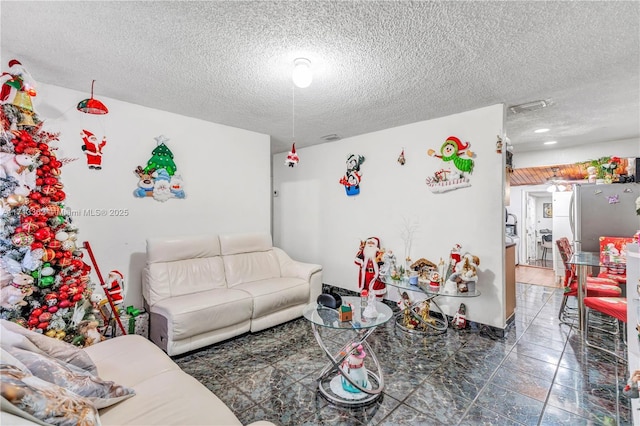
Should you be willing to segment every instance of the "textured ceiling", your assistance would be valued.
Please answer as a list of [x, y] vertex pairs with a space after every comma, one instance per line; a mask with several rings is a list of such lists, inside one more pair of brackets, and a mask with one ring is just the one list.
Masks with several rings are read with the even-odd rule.
[[[189, 2], [1, 1], [1, 70], [6, 70], [9, 59], [18, 58], [38, 81], [87, 92], [92, 79], [96, 79], [96, 97], [107, 97], [271, 135], [273, 153], [288, 151], [293, 138], [291, 66], [296, 57], [310, 58], [315, 75], [311, 87], [295, 90], [295, 138], [298, 148], [323, 143], [322, 135], [336, 134], [343, 138], [504, 102], [508, 106], [545, 98], [552, 105], [540, 111], [506, 115], [507, 132], [516, 152], [550, 148], [541, 144], [548, 139], [558, 140], [557, 148], [580, 144], [639, 137], [640, 122], [640, 2], [556, 2], [552, 1], [486, 2], [411, 2], [317, 1]], [[552, 128], [542, 136], [531, 132], [538, 127]]]

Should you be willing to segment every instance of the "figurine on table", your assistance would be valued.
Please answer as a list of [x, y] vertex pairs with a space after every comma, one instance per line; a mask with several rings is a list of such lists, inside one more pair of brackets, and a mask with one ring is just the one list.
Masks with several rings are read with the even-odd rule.
[[466, 316], [466, 307], [464, 303], [461, 303], [461, 304], [453, 319], [452, 324], [454, 328], [458, 329], [462, 329], [466, 328], [467, 323]]
[[380, 248], [380, 240], [376, 237], [368, 237], [365, 241], [361, 241], [359, 249], [355, 259], [355, 263], [359, 268], [359, 278], [358, 287], [359, 291], [367, 289], [369, 293], [373, 293], [380, 302], [386, 292], [386, 287], [380, 278], [380, 268], [383, 263], [383, 252]]
[[341, 366], [343, 377], [341, 377], [341, 383], [344, 390], [348, 392], [355, 393], [362, 392], [355, 387], [343, 376], [346, 375], [354, 382], [363, 388], [367, 389], [369, 387], [368, 378], [368, 373], [364, 365], [364, 361], [366, 354], [361, 344], [352, 343], [350, 349], [348, 346], [347, 350], [353, 350], [350, 354], [343, 362]]
[[640, 370], [635, 370], [631, 376], [629, 380], [623, 389], [623, 394], [629, 398], [636, 399], [634, 398], [639, 398], [638, 382], [640, 381]]

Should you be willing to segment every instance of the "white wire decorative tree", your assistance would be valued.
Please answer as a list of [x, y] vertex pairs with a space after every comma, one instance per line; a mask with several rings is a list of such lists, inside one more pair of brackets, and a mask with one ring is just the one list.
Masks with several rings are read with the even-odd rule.
[[409, 270], [411, 259], [411, 249], [413, 241], [414, 236], [419, 227], [418, 219], [411, 220], [405, 217], [402, 222], [400, 234], [402, 240], [404, 241], [404, 246], [405, 271]]

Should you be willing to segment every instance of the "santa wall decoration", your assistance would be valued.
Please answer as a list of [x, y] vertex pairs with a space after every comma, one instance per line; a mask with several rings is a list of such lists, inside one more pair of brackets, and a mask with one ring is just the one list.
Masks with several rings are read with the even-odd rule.
[[361, 179], [360, 166], [365, 160], [365, 156], [354, 154], [350, 154], [347, 159], [346, 163], [347, 169], [345, 175], [340, 179], [339, 183], [345, 187], [346, 195], [351, 196], [358, 195], [360, 192], [360, 185]]
[[169, 139], [162, 135], [155, 138], [157, 145], [152, 152], [152, 156], [148, 161], [146, 167], [138, 166], [134, 173], [139, 179], [137, 188], [134, 191], [134, 196], [140, 198], [151, 197], [157, 201], [164, 202], [171, 198], [184, 199], [186, 195], [183, 189], [183, 181], [181, 175], [176, 173], [177, 167], [173, 159], [173, 154], [165, 144]]
[[106, 136], [102, 136], [102, 141], [98, 142], [98, 138], [92, 132], [83, 129], [80, 133], [83, 143], [81, 150], [85, 153], [88, 167], [89, 169], [98, 170], [102, 170], [102, 150], [107, 143]]
[[382, 300], [387, 288], [381, 279], [380, 269], [384, 262], [383, 258], [384, 252], [380, 246], [380, 241], [378, 237], [370, 237], [365, 240], [360, 242], [360, 246], [355, 259], [355, 264], [359, 267], [358, 288], [360, 291], [365, 290], [375, 295], [377, 300]]
[[290, 167], [294, 167], [299, 161], [299, 157], [296, 151], [295, 146], [295, 142], [294, 144], [293, 142], [291, 151], [289, 152], [285, 161], [285, 165], [287, 165]]
[[[450, 136], [445, 141], [440, 149], [440, 154], [437, 154], [435, 150], [429, 148], [428, 155], [441, 159], [440, 168], [431, 176], [426, 178], [426, 183], [429, 189], [434, 193], [440, 193], [471, 186], [468, 176], [472, 173], [474, 165], [473, 153], [469, 148], [471, 143], [467, 142], [462, 143], [458, 137]], [[465, 156], [470, 158], [464, 158]]]

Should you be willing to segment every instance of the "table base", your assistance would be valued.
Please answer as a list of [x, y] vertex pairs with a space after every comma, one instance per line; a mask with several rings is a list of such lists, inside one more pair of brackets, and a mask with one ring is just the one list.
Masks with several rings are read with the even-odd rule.
[[[346, 391], [342, 386], [342, 375], [336, 375], [331, 379], [325, 378], [318, 381], [318, 389], [322, 396], [329, 401], [339, 405], [347, 406], [351, 407], [367, 405], [373, 402], [379, 398], [382, 394], [368, 394], [364, 392], [360, 392], [354, 393]], [[369, 385], [366, 390], [370, 390], [374, 387], [378, 387], [380, 382], [379, 377], [369, 370], [368, 375]]]

